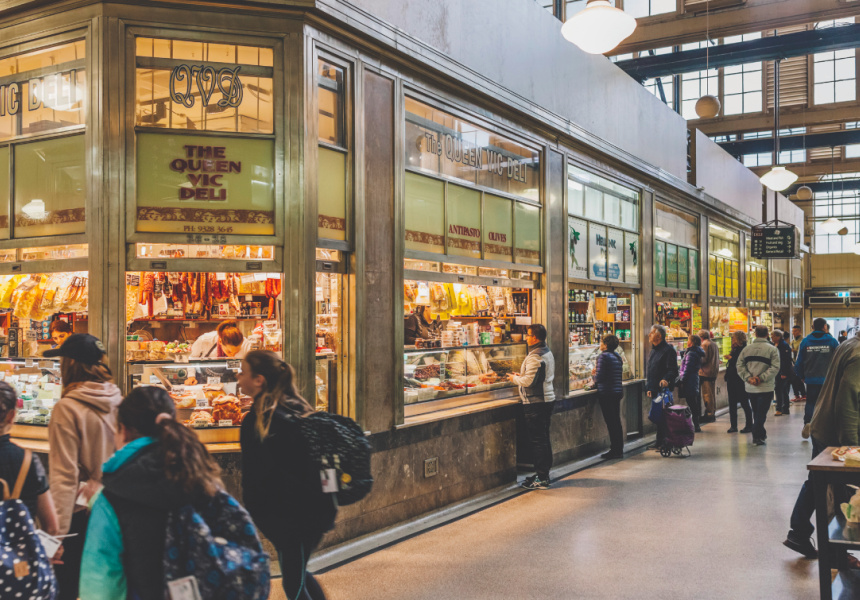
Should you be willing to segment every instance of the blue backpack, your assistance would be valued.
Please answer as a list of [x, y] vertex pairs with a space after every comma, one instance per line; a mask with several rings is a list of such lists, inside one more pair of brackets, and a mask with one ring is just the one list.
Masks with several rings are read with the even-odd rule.
[[0, 479], [3, 495], [0, 505], [0, 598], [36, 600], [53, 600], [57, 594], [56, 580], [48, 558], [36, 532], [35, 526], [27, 507], [19, 498], [32, 461], [32, 452], [27, 450], [11, 495], [7, 482]]
[[270, 593], [269, 557], [263, 550], [254, 525], [249, 515], [232, 496], [222, 491], [215, 495], [206, 507], [199, 510], [190, 505], [168, 514], [164, 561], [165, 584], [190, 577], [194, 579], [201, 598], [208, 600], [265, 600]]

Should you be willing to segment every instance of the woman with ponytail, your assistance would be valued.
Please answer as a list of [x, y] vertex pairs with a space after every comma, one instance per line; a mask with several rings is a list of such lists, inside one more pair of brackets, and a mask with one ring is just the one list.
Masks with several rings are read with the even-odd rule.
[[248, 353], [244, 358], [238, 380], [241, 391], [254, 397], [253, 409], [242, 422], [241, 431], [243, 499], [246, 507], [259, 529], [276, 547], [281, 566], [283, 587], [288, 600], [325, 599], [322, 589], [306, 568], [310, 555], [319, 543], [324, 533], [333, 527], [336, 510], [331, 494], [323, 494], [319, 470], [310, 460], [300, 433], [300, 419], [313, 413], [313, 408], [297, 391], [293, 369], [273, 352], [256, 350]]
[[117, 452], [104, 464], [102, 480], [104, 488], [93, 504], [83, 558], [80, 597], [87, 600], [163, 600], [165, 591], [164, 556], [168, 513], [187, 505], [204, 505], [222, 488], [219, 468], [195, 434], [176, 420], [174, 403], [166, 391], [157, 387], [138, 387], [121, 402], [118, 411]]

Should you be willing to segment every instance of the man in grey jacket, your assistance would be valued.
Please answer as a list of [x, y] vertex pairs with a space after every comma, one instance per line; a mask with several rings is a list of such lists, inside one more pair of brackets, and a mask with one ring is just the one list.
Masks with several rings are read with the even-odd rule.
[[764, 445], [767, 437], [764, 425], [773, 397], [776, 377], [780, 369], [780, 361], [778, 349], [769, 343], [768, 336], [768, 327], [758, 325], [755, 329], [755, 339], [743, 349], [738, 358], [737, 365], [738, 374], [745, 383], [745, 388], [749, 396], [753, 412], [753, 427], [752, 436], [754, 445]]
[[550, 485], [549, 473], [552, 465], [552, 450], [550, 440], [550, 424], [555, 398], [553, 385], [554, 375], [554, 358], [546, 343], [547, 333], [544, 325], [534, 324], [529, 327], [527, 338], [529, 352], [521, 366], [521, 373], [510, 373], [508, 379], [519, 387], [519, 394], [523, 407], [528, 437], [530, 442], [536, 474], [523, 482], [522, 487], [526, 489], [548, 489]]
[[702, 329], [697, 333], [702, 340], [702, 348], [705, 354], [699, 373], [700, 383], [700, 391], [701, 399], [704, 404], [704, 413], [700, 420], [703, 423], [715, 422], [716, 403], [715, 394], [715, 384], [719, 371], [719, 365], [720, 361], [718, 348], [711, 338], [710, 331]]

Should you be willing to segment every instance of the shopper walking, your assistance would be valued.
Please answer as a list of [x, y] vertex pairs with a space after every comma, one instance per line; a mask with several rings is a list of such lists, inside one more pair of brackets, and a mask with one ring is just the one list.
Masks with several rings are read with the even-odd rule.
[[[794, 394], [793, 402], [803, 402], [806, 398], [806, 389], [802, 378], [798, 376], [793, 371], [792, 376], [792, 386]], [[794, 362], [798, 357], [800, 346], [803, 340], [801, 327], [798, 324], [792, 327], [792, 338], [790, 342]]]
[[725, 374], [725, 378], [729, 403], [730, 427], [726, 433], [733, 433], [738, 432], [738, 403], [744, 412], [745, 426], [739, 433], [751, 433], [753, 420], [750, 402], [744, 383], [737, 371], [737, 361], [740, 354], [747, 344], [747, 337], [744, 331], [735, 331], [731, 337], [731, 349], [730, 354], [726, 356], [727, 364]]
[[526, 489], [548, 489], [550, 485], [549, 475], [552, 464], [552, 451], [550, 437], [550, 425], [555, 397], [553, 384], [554, 380], [554, 358], [546, 343], [547, 333], [545, 327], [540, 324], [533, 324], [527, 330], [528, 355], [521, 365], [521, 373], [513, 373], [508, 376], [509, 380], [519, 387], [519, 395], [522, 403], [536, 474], [523, 482], [522, 487]]
[[841, 344], [845, 342], [848, 338], [847, 337], [847, 333], [845, 330], [841, 330], [839, 333], [837, 340], [839, 344]]
[[689, 335], [687, 349], [683, 357], [679, 375], [679, 389], [681, 397], [684, 398], [691, 410], [694, 427], [696, 432], [701, 432], [700, 424], [701, 420], [701, 406], [699, 394], [700, 390], [700, 369], [706, 357], [705, 352], [702, 347], [702, 339], [697, 335]]
[[[812, 459], [830, 446], [860, 446], [860, 331], [832, 352], [828, 370], [821, 386], [817, 385], [815, 409], [810, 426], [804, 427], [811, 429]], [[783, 544], [793, 550], [811, 559], [817, 558], [818, 553], [811, 539], [814, 529], [811, 519], [815, 511], [813, 488], [808, 475], [801, 489], [791, 515], [790, 530]], [[823, 333], [823, 326], [817, 318], [812, 326]], [[808, 385], [808, 395], [812, 394], [812, 386]], [[836, 495], [840, 486], [832, 486]], [[837, 498], [836, 507], [842, 501]]]
[[839, 344], [830, 334], [826, 332], [827, 324], [826, 320], [822, 318], [816, 318], [813, 322], [813, 332], [801, 342], [795, 366], [795, 374], [803, 380], [806, 386], [806, 403], [804, 411], [804, 424], [801, 437], [808, 440], [810, 433], [810, 425], [818, 397], [821, 391], [829, 368]]
[[[647, 358], [646, 375], [646, 393], [649, 398], [657, 398], [664, 389], [673, 387], [678, 378], [678, 369], [677, 354], [675, 348], [667, 343], [667, 330], [661, 325], [654, 324], [651, 328], [649, 335], [649, 341], [652, 346]], [[657, 437], [655, 442], [647, 448], [651, 449], [659, 449], [662, 445], [665, 434], [664, 425], [660, 424], [657, 428]]]
[[777, 402], [774, 416], [789, 415], [790, 411], [789, 389], [792, 380], [795, 376], [791, 348], [784, 338], [784, 332], [775, 328], [771, 334], [771, 340], [773, 344], [777, 349], [779, 353], [780, 365], [780, 369], [775, 382], [775, 393]]
[[[704, 423], [715, 422], [716, 418], [715, 414], [716, 410], [715, 384], [719, 371], [720, 360], [718, 347], [712, 339], [709, 330], [701, 329], [698, 334], [702, 341], [702, 349], [705, 353], [699, 373], [701, 397], [704, 405], [704, 413], [700, 420]], [[688, 399], [688, 404], [692, 403]]]
[[753, 414], [753, 427], [752, 436], [754, 445], [764, 445], [767, 435], [764, 424], [773, 398], [775, 380], [779, 370], [779, 352], [776, 347], [770, 344], [768, 338], [768, 328], [764, 326], [755, 326], [755, 339], [741, 351], [738, 358], [737, 367], [738, 374], [745, 383], [745, 388], [749, 396]]
[[104, 362], [105, 349], [101, 341], [89, 334], [72, 334], [58, 348], [45, 351], [44, 357], [60, 357], [60, 368], [63, 388], [61, 398], [54, 407], [48, 430], [49, 446], [49, 481], [59, 520], [58, 531], [60, 535], [73, 534], [64, 541], [63, 564], [55, 566], [61, 600], [75, 600], [78, 596], [81, 560], [87, 528], [88, 515], [85, 503], [101, 485], [102, 465], [115, 452], [116, 410], [122, 398], [119, 388], [113, 383], [111, 371]]
[[256, 350], [246, 354], [238, 379], [241, 390], [254, 398], [254, 405], [241, 424], [242, 478], [244, 503], [259, 529], [275, 546], [281, 566], [283, 587], [288, 600], [308, 599], [318, 600], [326, 598], [322, 589], [307, 569], [308, 560], [325, 532], [332, 529], [337, 510], [333, 494], [323, 493], [318, 466], [311, 464], [301, 433], [301, 424], [298, 420], [313, 413], [313, 407], [298, 393], [293, 369], [273, 352]]
[[83, 600], [163, 600], [165, 596], [165, 548], [168, 514], [190, 504], [203, 505], [223, 487], [219, 477], [219, 468], [194, 433], [176, 420], [174, 403], [166, 390], [152, 386], [135, 388], [118, 407], [118, 443], [123, 446], [104, 464], [102, 477], [104, 488], [93, 504], [82, 561], [80, 594]]
[[619, 345], [619, 341], [616, 335], [604, 335], [599, 348], [601, 352], [597, 359], [594, 374], [594, 380], [597, 390], [600, 407], [608, 430], [610, 441], [610, 450], [600, 456], [606, 459], [623, 458], [623, 431], [620, 410], [623, 397], [622, 377], [623, 367], [622, 358], [615, 352]]

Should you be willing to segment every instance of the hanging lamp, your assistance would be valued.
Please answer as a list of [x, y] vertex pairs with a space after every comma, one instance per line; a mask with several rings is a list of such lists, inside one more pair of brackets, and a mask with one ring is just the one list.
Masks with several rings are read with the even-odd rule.
[[779, 111], [780, 59], [774, 60], [774, 137], [773, 168], [760, 178], [761, 183], [769, 189], [773, 191], [780, 192], [786, 189], [794, 183], [798, 178], [796, 174], [782, 166], [779, 166], [780, 149], [779, 144]]
[[[719, 115], [721, 108], [721, 104], [719, 100], [716, 96], [709, 94], [705, 94], [696, 101], [695, 108], [696, 115], [702, 118], [714, 118]], [[706, 0], [706, 67], [705, 72], [706, 92], [708, 87], [709, 53], [710, 40], [709, 33], [709, 0]]]
[[835, 180], [834, 169], [835, 159], [834, 154], [835, 148], [831, 146], [831, 194], [829, 206], [829, 211], [831, 215], [828, 219], [821, 223], [820, 229], [823, 233], [830, 234], [836, 233], [842, 229], [843, 225], [841, 221], [833, 216], [832, 215], [832, 211], [835, 192]]
[[614, 6], [607, 0], [588, 0], [586, 7], [564, 23], [561, 30], [563, 37], [584, 51], [591, 54], [604, 54], [610, 51], [632, 34], [637, 25], [635, 18]]

